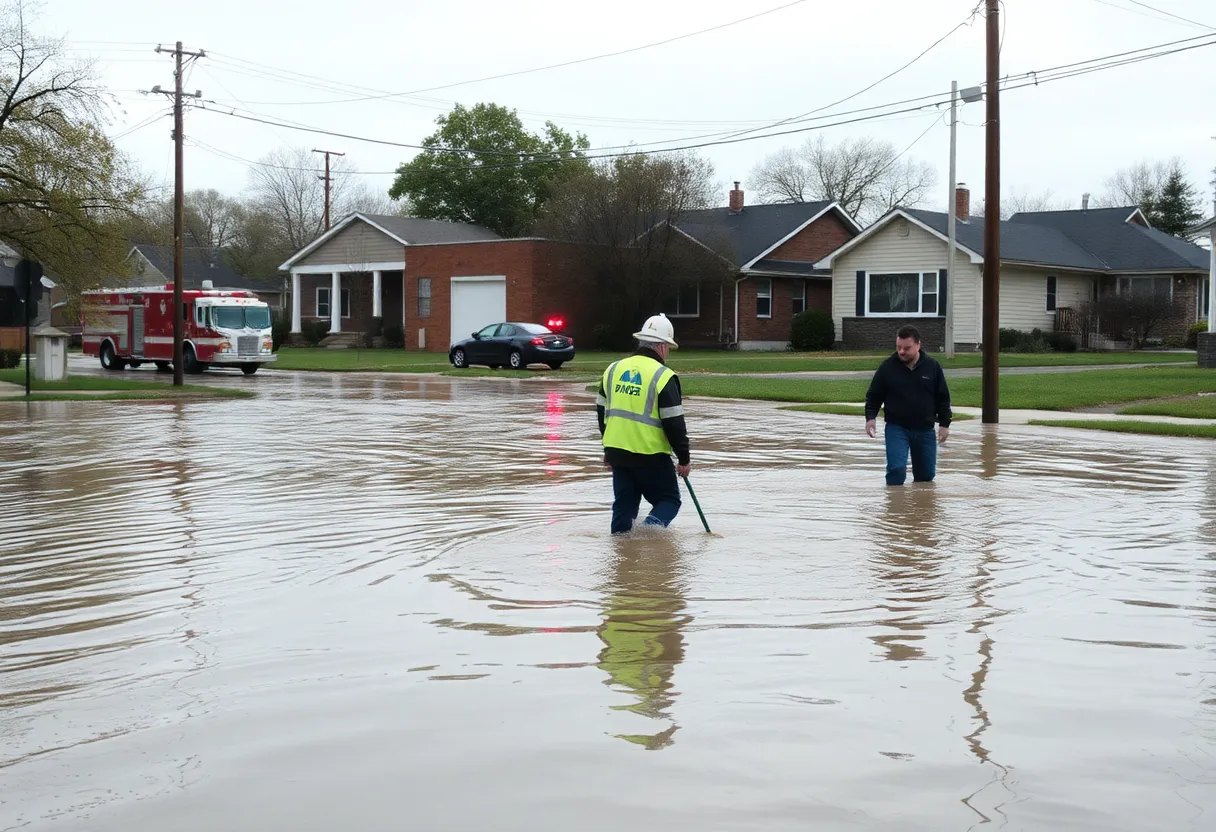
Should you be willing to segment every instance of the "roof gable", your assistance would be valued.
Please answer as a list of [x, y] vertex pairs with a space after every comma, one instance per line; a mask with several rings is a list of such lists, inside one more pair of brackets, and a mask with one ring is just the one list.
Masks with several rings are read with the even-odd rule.
[[[218, 249], [195, 247], [183, 247], [183, 287], [189, 289], [200, 289], [204, 280], [212, 281], [214, 288], [246, 289], [260, 291], [281, 291], [275, 282], [253, 280], [237, 274], [227, 265]], [[174, 246], [136, 245], [127, 257], [139, 256], [164, 276], [165, 280], [171, 282], [174, 278]]]
[[749, 206], [734, 214], [726, 207], [684, 212], [675, 223], [679, 230], [743, 268], [755, 263], [830, 210], [836, 211], [843, 221], [857, 231], [861, 230], [853, 219], [833, 202], [819, 201], [804, 203], [784, 203]]
[[357, 212], [348, 215], [280, 265], [279, 269], [288, 270], [293, 265], [322, 246], [352, 223], [362, 222], [404, 246], [443, 243], [467, 242], [502, 239], [498, 234], [486, 228], [472, 224], [390, 215], [364, 214]]

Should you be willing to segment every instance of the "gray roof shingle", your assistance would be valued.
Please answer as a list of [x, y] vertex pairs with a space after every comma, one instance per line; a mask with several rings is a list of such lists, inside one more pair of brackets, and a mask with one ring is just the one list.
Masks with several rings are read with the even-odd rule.
[[[200, 289], [204, 280], [211, 280], [215, 289], [241, 289], [253, 291], [274, 292], [283, 290], [277, 281], [261, 281], [248, 279], [235, 273], [224, 261], [218, 250], [198, 247], [184, 247], [183, 252], [183, 287], [189, 289]], [[139, 245], [135, 248], [171, 283], [174, 273], [174, 250], [172, 246]]]
[[680, 230], [741, 266], [751, 261], [828, 207], [832, 203], [821, 202], [769, 204], [748, 206], [740, 213], [733, 214], [725, 207], [685, 212], [675, 224]]
[[415, 245], [422, 244], [451, 243], [501, 239], [500, 235], [486, 228], [471, 224], [389, 215], [362, 214], [365, 217], [397, 237]]
[[[1127, 221], [1136, 207], [1026, 213], [1016, 214], [1000, 224], [1000, 254], [1002, 260], [1098, 271], [1166, 271], [1207, 270], [1209, 254], [1206, 250], [1168, 234]], [[983, 255], [985, 218], [972, 216], [969, 221], [956, 223], [956, 234], [960, 245]], [[944, 235], [948, 232], [946, 213], [910, 209], [905, 212]]]

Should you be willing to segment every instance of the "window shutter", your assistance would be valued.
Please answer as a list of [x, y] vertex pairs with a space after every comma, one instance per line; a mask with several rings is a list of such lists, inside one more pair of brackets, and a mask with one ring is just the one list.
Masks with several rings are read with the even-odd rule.
[[945, 318], [947, 307], [947, 294], [948, 290], [947, 283], [947, 269], [940, 269], [938, 276], [938, 315]]
[[864, 317], [866, 308], [866, 271], [856, 271], [856, 298], [855, 315], [858, 317]]

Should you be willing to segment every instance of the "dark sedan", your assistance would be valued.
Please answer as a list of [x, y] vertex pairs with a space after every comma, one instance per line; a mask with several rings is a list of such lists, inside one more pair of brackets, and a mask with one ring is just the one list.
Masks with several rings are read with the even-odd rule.
[[531, 364], [545, 364], [555, 370], [574, 358], [575, 352], [572, 338], [535, 323], [504, 322], [492, 324], [472, 334], [471, 338], [457, 342], [449, 350], [449, 360], [454, 367], [463, 368], [472, 365], [485, 365], [495, 369], [504, 366], [520, 370]]

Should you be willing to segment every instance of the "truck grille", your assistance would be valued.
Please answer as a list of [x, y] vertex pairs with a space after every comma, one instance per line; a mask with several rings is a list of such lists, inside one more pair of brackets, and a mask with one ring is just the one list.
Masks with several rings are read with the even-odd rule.
[[258, 336], [239, 336], [237, 339], [237, 347], [238, 355], [243, 356], [250, 356], [257, 355], [259, 346], [258, 342], [259, 340]]

